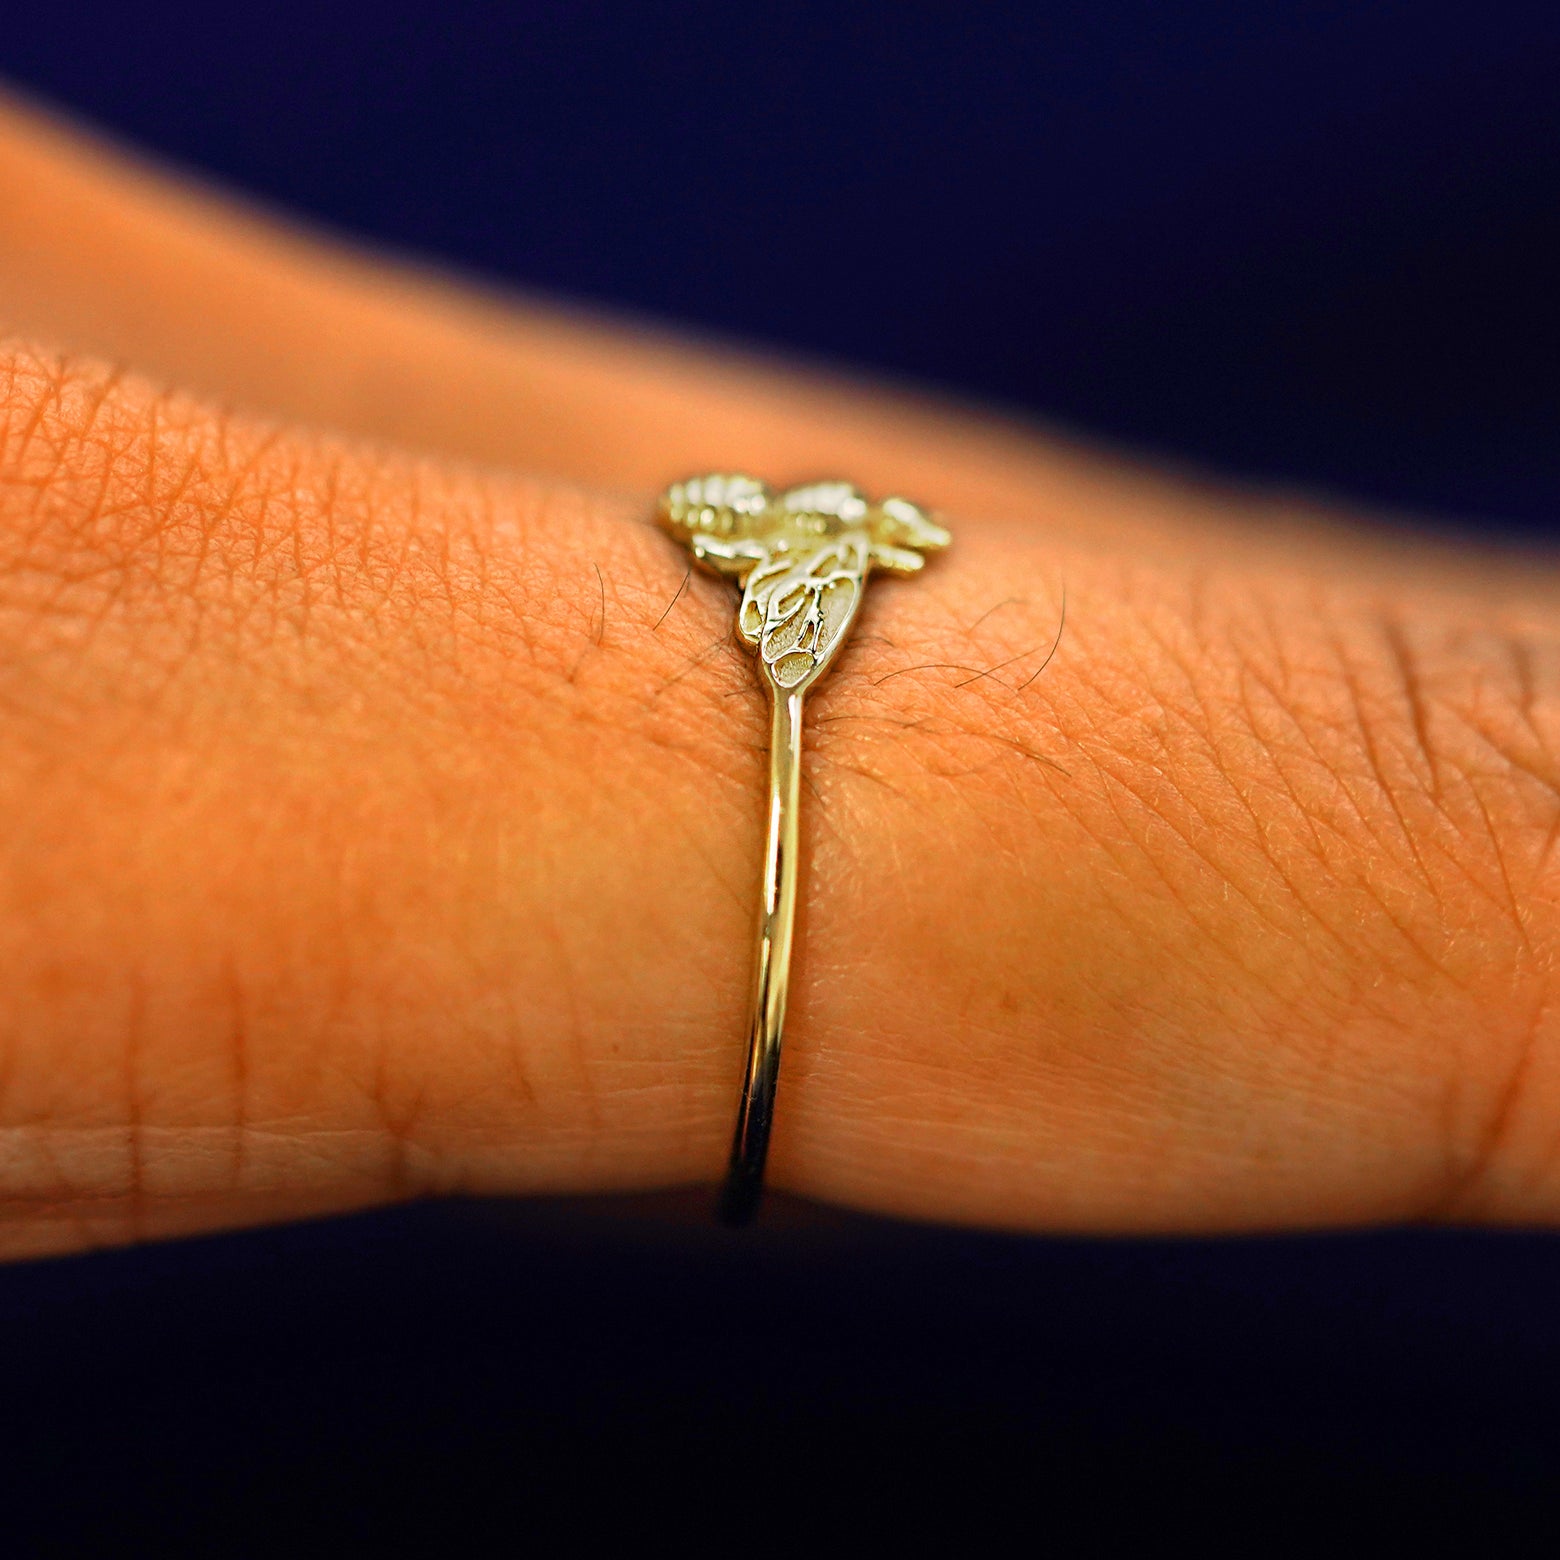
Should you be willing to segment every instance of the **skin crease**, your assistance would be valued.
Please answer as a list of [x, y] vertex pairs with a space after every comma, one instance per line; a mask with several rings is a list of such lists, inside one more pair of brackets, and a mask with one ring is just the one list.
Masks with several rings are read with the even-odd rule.
[[1560, 1210], [1560, 1021], [1555, 1014], [1560, 895], [1560, 587], [1552, 566], [1395, 542], [1301, 503], [1143, 471], [992, 417], [501, 300], [342, 252], [170, 183], [14, 106], [0, 123], [0, 465], [0, 1253], [18, 1256], [340, 1208], [421, 1192], [615, 1189], [714, 1178], [723, 1162], [741, 1064], [767, 717], [722, 584], [696, 575], [646, 518], [663, 481], [698, 469], [751, 468], [781, 481], [838, 473], [942, 507], [956, 544], [917, 581], [873, 581], [856, 638], [809, 702], [805, 900], [771, 1173], [780, 1186], [885, 1212], [1027, 1229], [1232, 1230], [1427, 1218], [1552, 1222]]

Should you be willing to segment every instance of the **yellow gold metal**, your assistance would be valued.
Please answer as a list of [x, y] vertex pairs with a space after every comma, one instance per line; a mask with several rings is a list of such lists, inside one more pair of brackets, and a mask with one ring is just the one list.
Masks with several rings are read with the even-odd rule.
[[746, 1224], [757, 1208], [771, 1127], [785, 1016], [797, 890], [798, 821], [804, 696], [828, 666], [854, 623], [867, 577], [874, 567], [905, 576], [923, 568], [926, 554], [947, 547], [951, 536], [919, 507], [899, 497], [872, 502], [848, 482], [812, 482], [777, 494], [761, 481], [738, 474], [707, 474], [670, 485], [660, 497], [660, 522], [709, 571], [733, 579], [743, 587], [737, 620], [739, 636], [754, 652], [772, 704], [767, 840], [747, 1066], [720, 1213], [727, 1224]]

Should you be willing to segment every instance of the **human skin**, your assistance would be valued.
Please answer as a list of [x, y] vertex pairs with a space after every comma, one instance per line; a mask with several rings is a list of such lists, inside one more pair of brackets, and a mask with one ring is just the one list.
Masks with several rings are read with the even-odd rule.
[[32, 1255], [439, 1193], [586, 1192], [715, 1180], [725, 1159], [740, 1073], [759, 856], [767, 713], [723, 583], [697, 575], [649, 519], [661, 483], [703, 469], [750, 469], [779, 481], [837, 474], [938, 507], [956, 540], [916, 581], [873, 580], [855, 639], [809, 701], [804, 899], [770, 1180], [785, 1189], [883, 1212], [1020, 1229], [1214, 1231], [1427, 1219], [1551, 1223], [1560, 1211], [1560, 581], [1552, 565], [1409, 541], [1313, 504], [1155, 473], [990, 416], [479, 294], [273, 227], [8, 108], [0, 121], [0, 436], [0, 1255]]

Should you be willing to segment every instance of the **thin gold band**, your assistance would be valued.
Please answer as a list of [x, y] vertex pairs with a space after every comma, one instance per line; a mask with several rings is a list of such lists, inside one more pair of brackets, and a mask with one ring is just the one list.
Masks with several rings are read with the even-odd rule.
[[751, 1219], [758, 1205], [773, 1116], [788, 992], [798, 875], [798, 825], [803, 709], [802, 693], [783, 694], [771, 687], [771, 725], [768, 810], [762, 909], [758, 938], [747, 1061], [727, 1174], [719, 1204], [720, 1218], [729, 1225], [743, 1225]]
[[672, 484], [661, 496], [659, 519], [702, 567], [742, 584], [737, 624], [740, 637], [754, 650], [772, 704], [767, 839], [747, 1063], [726, 1181], [719, 1202], [720, 1217], [730, 1225], [749, 1223], [759, 1203], [773, 1117], [788, 992], [798, 880], [798, 824], [804, 694], [825, 671], [855, 621], [868, 575], [874, 567], [904, 575], [920, 571], [927, 553], [948, 546], [949, 534], [917, 506], [896, 497], [873, 503], [848, 482], [816, 482], [776, 494], [759, 480], [735, 474], [711, 474]]

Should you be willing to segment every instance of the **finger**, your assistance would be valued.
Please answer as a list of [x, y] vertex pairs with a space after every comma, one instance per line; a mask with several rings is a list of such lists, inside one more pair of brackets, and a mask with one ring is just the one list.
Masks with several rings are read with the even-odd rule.
[[[904, 491], [966, 514], [1065, 518], [1074, 532], [1135, 530], [1160, 523], [1174, 494], [1162, 476], [1148, 478], [987, 409], [966, 408], [686, 340], [638, 325], [457, 285], [428, 269], [367, 256], [145, 164], [14, 101], [0, 104], [0, 293], [5, 327], [44, 342], [104, 357], [247, 410], [529, 473], [545, 473], [596, 488], [651, 493], [679, 472], [746, 468], [779, 475], [842, 472], [880, 492]], [[1206, 523], [1217, 506], [1200, 490], [1175, 502], [1181, 524]]]
[[[7, 361], [0, 471], [4, 993], [0, 1101], [7, 1237], [16, 1252], [445, 1190], [607, 1189], [713, 1177], [723, 1156], [741, 1058], [765, 720], [720, 584], [693, 578], [633, 505], [256, 424], [100, 370], [15, 351]], [[1552, 581], [1490, 570], [1452, 582], [1388, 550], [1181, 547], [1128, 554], [1055, 528], [971, 520], [923, 581], [882, 585], [813, 713], [810, 874], [773, 1168], [782, 1185], [887, 1211], [1036, 1228], [1230, 1228], [1423, 1216], [1554, 1217], [1559, 653]]]

